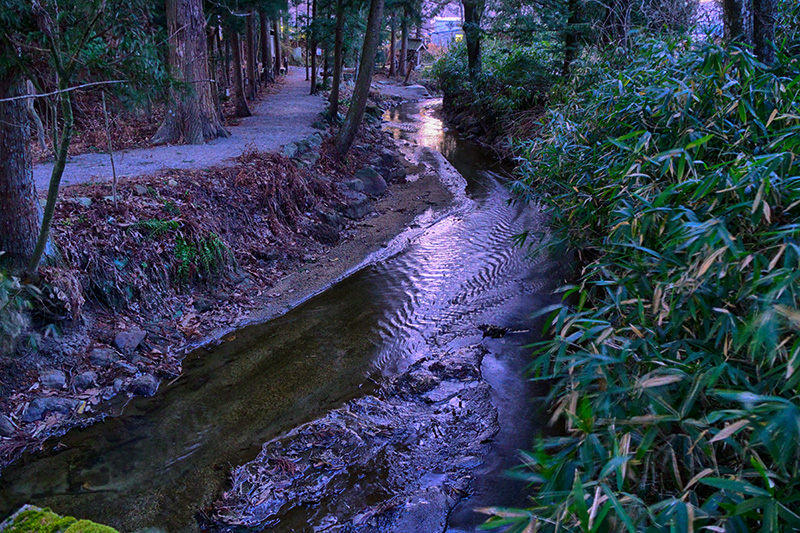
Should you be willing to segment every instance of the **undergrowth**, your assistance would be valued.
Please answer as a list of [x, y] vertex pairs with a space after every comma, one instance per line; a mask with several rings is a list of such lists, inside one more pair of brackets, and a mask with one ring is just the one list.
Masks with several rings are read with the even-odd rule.
[[783, 531], [800, 529], [800, 396], [800, 164], [800, 63], [785, 45], [775, 68], [764, 67], [745, 49], [679, 41], [639, 43], [627, 66], [599, 72], [592, 91], [563, 90], [562, 103], [549, 112], [539, 138], [521, 143], [519, 193], [542, 198], [553, 207], [555, 229], [562, 236], [549, 245], [578, 247], [587, 258], [577, 284], [564, 288], [565, 304], [549, 311], [552, 338], [537, 344], [531, 375], [550, 384], [551, 417], [561, 436], [542, 439], [517, 473], [534, 484], [532, 508], [493, 509], [489, 527], [511, 526], [510, 531]]

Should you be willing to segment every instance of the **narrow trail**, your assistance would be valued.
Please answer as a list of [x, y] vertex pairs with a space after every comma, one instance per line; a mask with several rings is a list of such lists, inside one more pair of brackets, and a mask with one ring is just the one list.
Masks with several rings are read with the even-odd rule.
[[[268, 96], [250, 108], [254, 115], [240, 120], [240, 125], [228, 127], [231, 137], [219, 138], [202, 145], [169, 145], [120, 151], [114, 153], [117, 176], [121, 178], [154, 173], [167, 168], [186, 169], [200, 169], [223, 164], [252, 147], [265, 152], [275, 150], [284, 144], [301, 139], [316, 131], [312, 125], [326, 104], [321, 96], [309, 96], [303, 68], [292, 66], [279, 93]], [[111, 164], [108, 154], [88, 153], [69, 158], [62, 179], [61, 185], [111, 180], [112, 176]], [[35, 165], [33, 172], [38, 191], [46, 191], [54, 163], [50, 162]]]

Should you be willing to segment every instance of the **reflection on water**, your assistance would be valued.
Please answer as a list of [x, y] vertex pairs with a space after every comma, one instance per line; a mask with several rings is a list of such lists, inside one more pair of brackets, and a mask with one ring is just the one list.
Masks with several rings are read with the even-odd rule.
[[[468, 192], [474, 201], [419, 233], [400, 254], [364, 268], [281, 317], [237, 332], [233, 341], [191, 354], [184, 363], [185, 375], [152, 398], [135, 398], [120, 416], [47, 443], [48, 452], [25, 458], [0, 476], [0, 517], [26, 502], [104, 522], [128, 532], [153, 527], [171, 532], [198, 531], [196, 516], [223, 490], [230, 467], [251, 460], [265, 441], [369, 389], [368, 375], [396, 372], [437, 346], [447, 348], [481, 341], [478, 324], [524, 325], [531, 310], [541, 305], [550, 279], [548, 263], [529, 261], [524, 251], [511, 247], [512, 235], [542, 223], [537, 211], [508, 204], [508, 194], [490, 161], [477, 147], [445, 131], [429, 104], [408, 104], [388, 113], [389, 124], [400, 123], [393, 134], [441, 150], [468, 181]], [[496, 390], [501, 416], [527, 418], [527, 392], [518, 375], [525, 359], [511, 337], [507, 345], [495, 340], [486, 371]], [[497, 454], [490, 463], [495, 472], [511, 464], [516, 448], [528, 445], [508, 427], [501, 431]], [[495, 482], [486, 484], [475, 498], [505, 498]], [[459, 528], [471, 528], [476, 519], [468, 504], [461, 520]]]

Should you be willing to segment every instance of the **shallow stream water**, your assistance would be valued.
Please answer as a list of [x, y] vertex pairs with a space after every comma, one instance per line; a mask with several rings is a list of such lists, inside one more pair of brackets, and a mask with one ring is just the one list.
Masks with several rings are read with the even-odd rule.
[[[501, 169], [477, 146], [448, 131], [435, 115], [436, 101], [404, 105], [387, 112], [386, 126], [398, 140], [439, 150], [464, 178], [463, 193], [455, 209], [446, 216], [423, 215], [407, 232], [344, 279], [276, 319], [235, 332], [221, 345], [191, 353], [184, 361], [184, 373], [176, 382], [163, 385], [155, 397], [133, 399], [121, 415], [47, 443], [44, 452], [24, 458], [4, 471], [0, 480], [0, 518], [24, 503], [50, 507], [56, 511], [104, 522], [123, 531], [199, 531], [198, 518], [225, 488], [229, 468], [255, 458], [262, 443], [361, 394], [368, 394], [380, 377], [400, 371], [434, 348], [447, 349], [483, 341], [490, 350], [481, 371], [492, 387], [501, 427], [489, 459], [479, 468], [473, 496], [459, 504], [450, 517], [449, 532], [473, 531], [483, 518], [472, 509], [492, 505], [523, 505], [523, 486], [504, 477], [503, 471], [516, 463], [517, 449], [529, 447], [535, 421], [532, 393], [522, 375], [527, 357], [523, 345], [536, 337], [528, 316], [551, 301], [549, 294], [557, 280], [558, 265], [512, 245], [515, 233], [543, 227], [543, 216], [533, 207], [510, 204]], [[480, 324], [496, 324], [516, 331], [501, 339], [482, 339]], [[306, 531], [300, 509], [291, 523], [274, 531]]]

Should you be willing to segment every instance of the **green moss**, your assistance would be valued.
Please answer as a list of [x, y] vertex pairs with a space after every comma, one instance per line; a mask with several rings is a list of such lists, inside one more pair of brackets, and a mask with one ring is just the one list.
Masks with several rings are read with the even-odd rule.
[[46, 508], [42, 509], [31, 506], [26, 506], [0, 525], [0, 533], [118, 533], [115, 529], [86, 520], [78, 520], [72, 517], [63, 517]]

